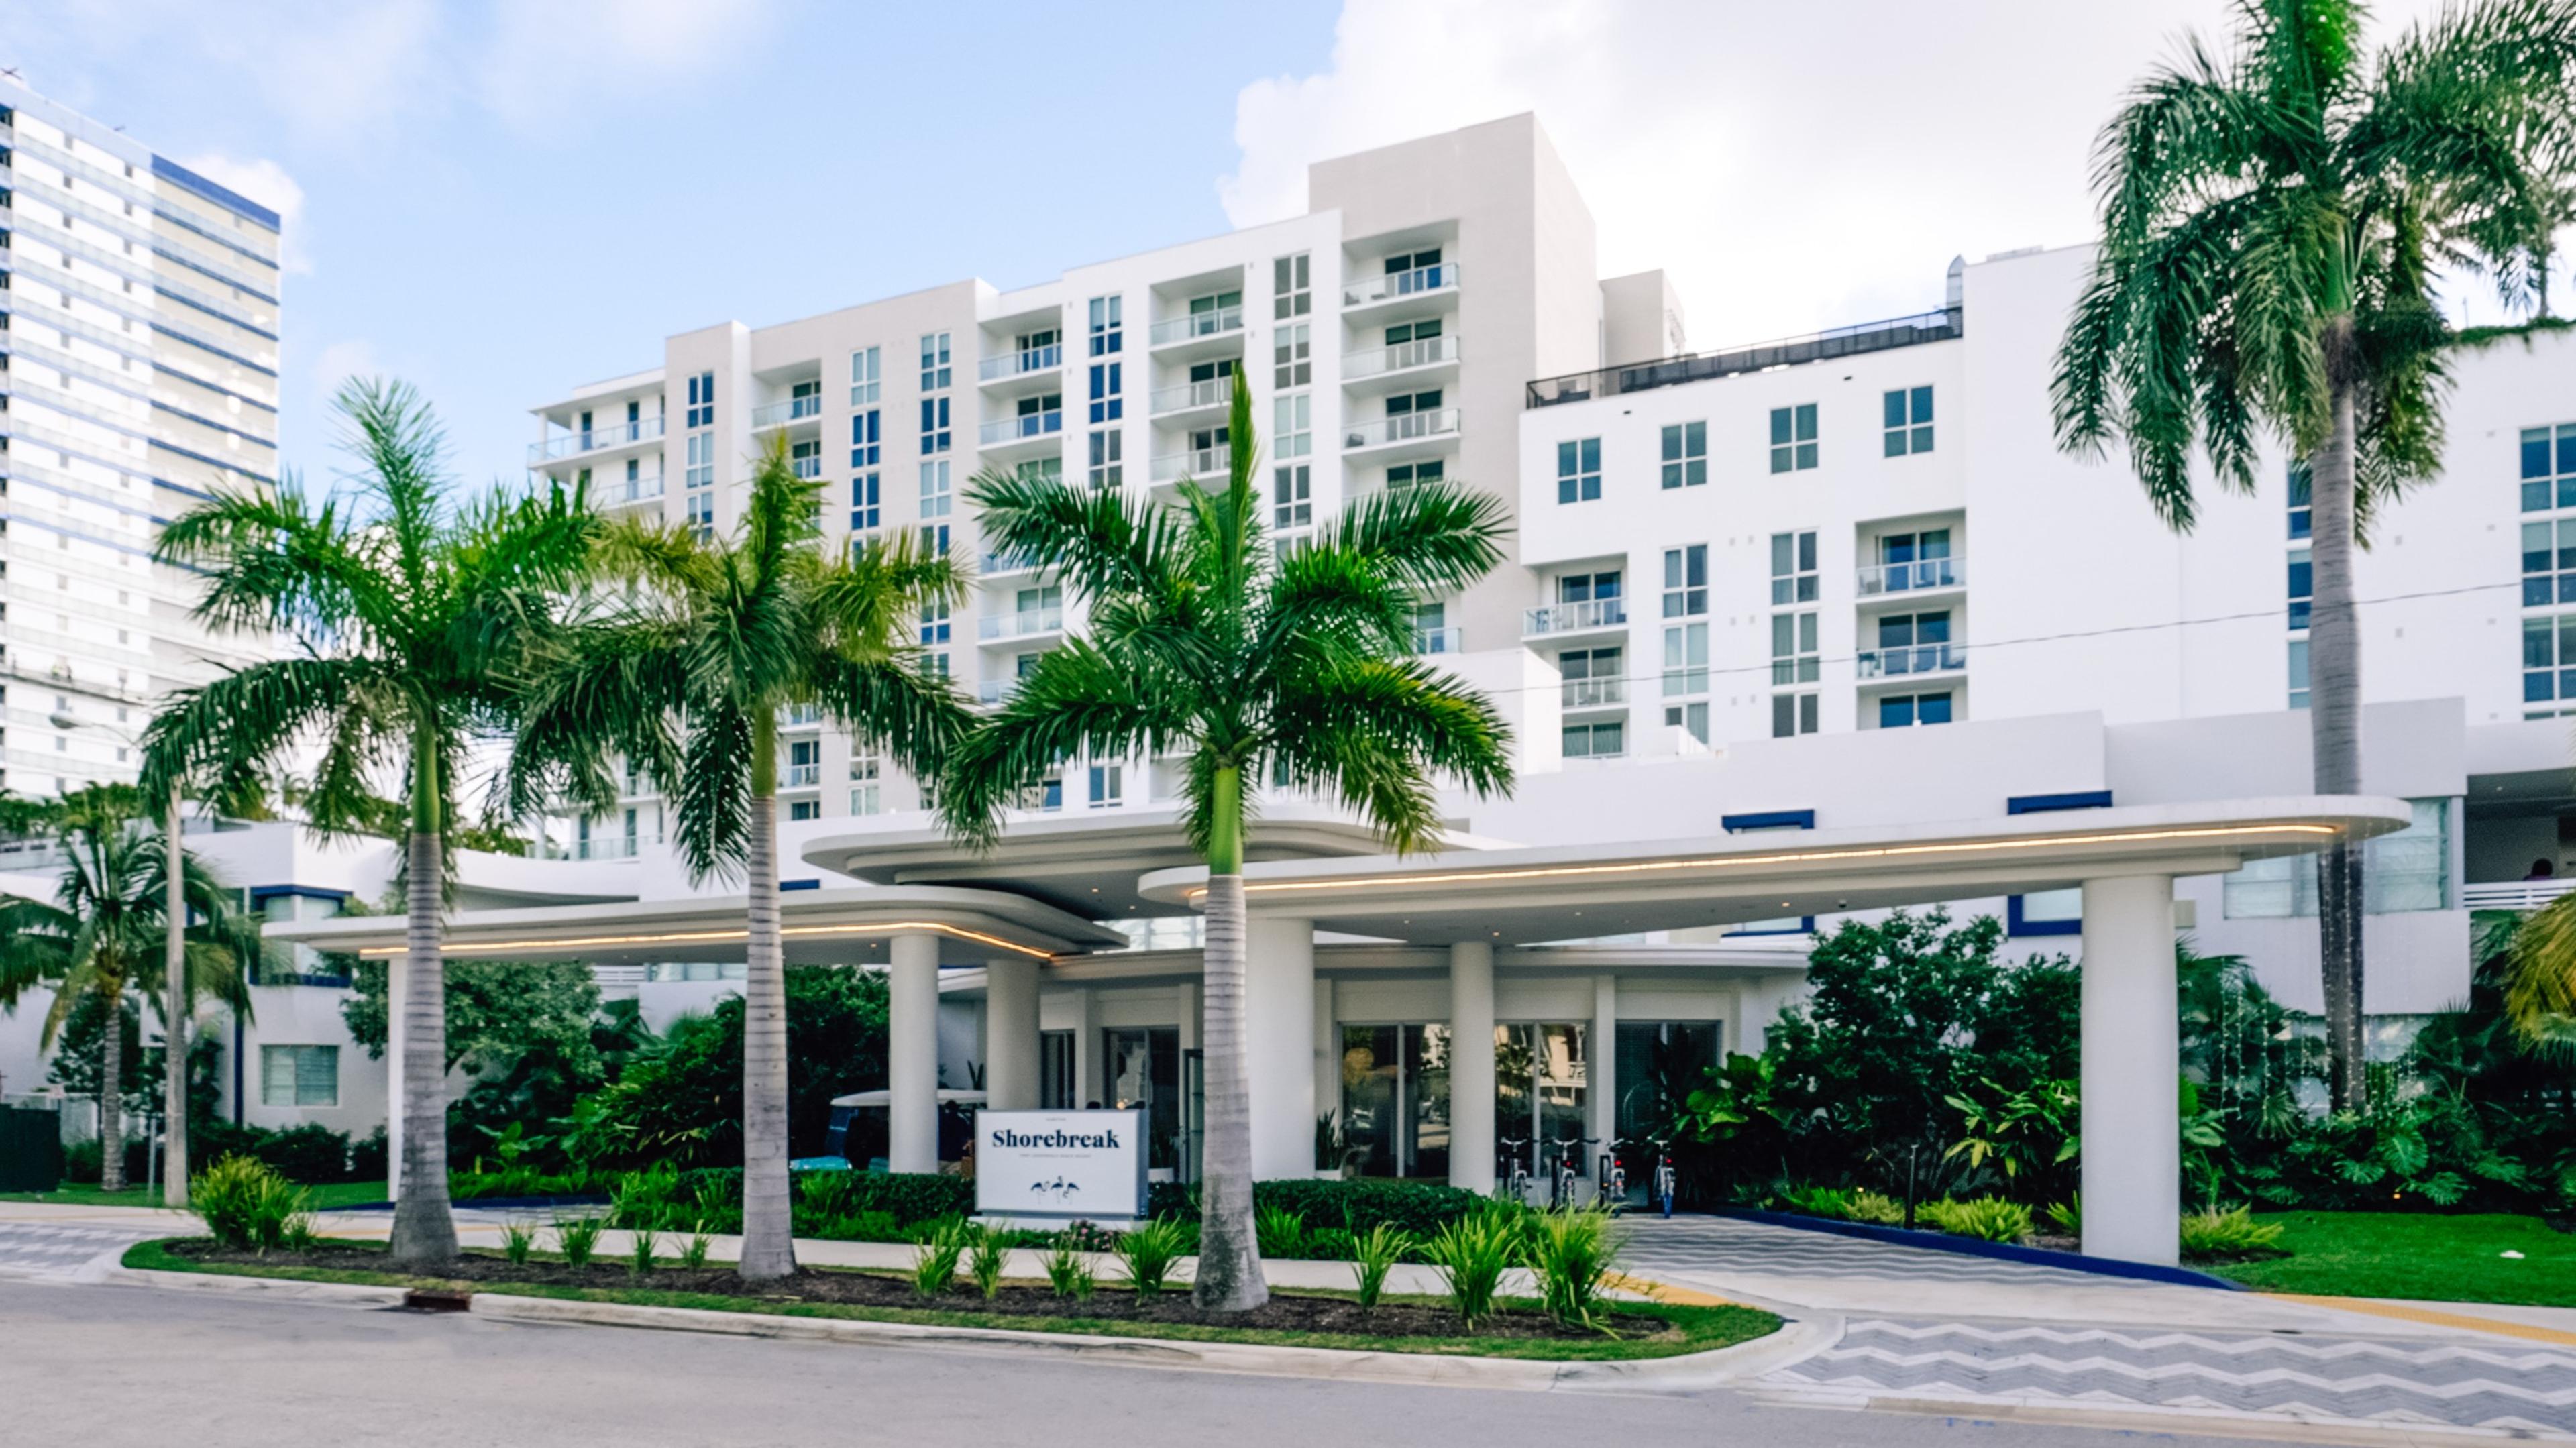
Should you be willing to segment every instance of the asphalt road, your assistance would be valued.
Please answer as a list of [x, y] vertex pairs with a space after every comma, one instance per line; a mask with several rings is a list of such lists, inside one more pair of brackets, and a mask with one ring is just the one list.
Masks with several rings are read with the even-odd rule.
[[84, 1448], [270, 1448], [292, 1441], [514, 1448], [679, 1445], [1089, 1445], [1254, 1448], [1352, 1440], [1413, 1444], [1611, 1443], [1822, 1448], [1826, 1445], [1989, 1444], [2009, 1448], [2191, 1440], [2050, 1426], [1766, 1406], [1729, 1394], [1687, 1399], [1354, 1384], [1061, 1362], [993, 1353], [856, 1347], [603, 1328], [502, 1325], [471, 1317], [269, 1303], [143, 1288], [59, 1285], [0, 1279], [0, 1442], [84, 1444]]

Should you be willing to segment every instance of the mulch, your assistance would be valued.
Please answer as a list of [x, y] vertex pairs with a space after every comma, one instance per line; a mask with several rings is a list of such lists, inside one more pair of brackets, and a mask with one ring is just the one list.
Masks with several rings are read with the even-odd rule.
[[[1183, 1286], [1143, 1300], [1122, 1284], [1104, 1282], [1089, 1300], [1057, 1296], [1049, 1286], [1004, 1285], [989, 1302], [962, 1279], [955, 1289], [932, 1298], [918, 1296], [907, 1278], [860, 1271], [802, 1269], [786, 1281], [747, 1283], [729, 1268], [661, 1266], [639, 1275], [623, 1260], [596, 1259], [582, 1268], [544, 1259], [514, 1264], [499, 1256], [467, 1251], [449, 1266], [417, 1275], [470, 1284], [547, 1286], [702, 1294], [766, 1302], [827, 1304], [1040, 1318], [1069, 1318], [1384, 1337], [1479, 1339], [1648, 1341], [1680, 1335], [1667, 1319], [1632, 1312], [1598, 1316], [1594, 1327], [1569, 1326], [1527, 1309], [1496, 1311], [1467, 1332], [1454, 1311], [1420, 1304], [1383, 1302], [1365, 1311], [1348, 1298], [1275, 1293], [1265, 1305], [1248, 1313], [1201, 1313]], [[298, 1252], [229, 1251], [198, 1240], [170, 1243], [172, 1255], [210, 1264], [382, 1272], [394, 1270], [383, 1249], [333, 1244]]]

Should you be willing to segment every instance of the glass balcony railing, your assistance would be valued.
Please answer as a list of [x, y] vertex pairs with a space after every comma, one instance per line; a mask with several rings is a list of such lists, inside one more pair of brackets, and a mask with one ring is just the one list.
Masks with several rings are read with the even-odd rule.
[[1587, 709], [1623, 705], [1627, 698], [1624, 678], [1571, 678], [1562, 682], [1562, 707], [1566, 709]]
[[661, 473], [630, 478], [614, 477], [594, 484], [596, 501], [604, 505], [618, 505], [660, 498], [664, 489], [664, 478]]
[[1220, 445], [1158, 456], [1152, 462], [1152, 480], [1157, 483], [1175, 481], [1185, 478], [1204, 478], [1226, 473], [1230, 467], [1230, 447]]
[[1202, 408], [1230, 405], [1233, 381], [1229, 377], [1203, 380], [1156, 390], [1151, 394], [1151, 412], [1158, 415]]
[[1462, 632], [1458, 625], [1445, 627], [1416, 629], [1415, 652], [1421, 655], [1463, 653]]
[[1856, 657], [1856, 676], [1861, 679], [1905, 677], [1958, 671], [1965, 667], [1965, 645], [1957, 642], [1938, 642], [1860, 652]]
[[1064, 614], [1059, 606], [1008, 614], [986, 616], [979, 621], [979, 637], [986, 640], [1014, 639], [1062, 631]]
[[655, 416], [568, 432], [530, 445], [528, 457], [531, 464], [539, 464], [602, 449], [661, 438], [664, 432], [664, 418]]
[[987, 551], [980, 554], [979, 573], [987, 578], [1034, 571], [1039, 567], [1033, 560], [1007, 552]]
[[818, 788], [821, 778], [821, 765], [817, 763], [795, 764], [791, 763], [782, 770], [781, 787], [790, 789]]
[[1362, 307], [1409, 297], [1453, 290], [1458, 284], [1458, 267], [1453, 263], [1419, 268], [1347, 282], [1343, 290], [1343, 306]]
[[1960, 557], [1941, 557], [1865, 566], [1857, 571], [1856, 592], [1863, 597], [1894, 593], [1960, 587], [1964, 582], [1964, 559]]
[[1151, 345], [1159, 346], [1239, 332], [1243, 329], [1243, 311], [1239, 305], [1194, 312], [1153, 323], [1150, 334]]
[[1062, 348], [1058, 343], [1040, 347], [1015, 350], [983, 358], [979, 362], [979, 381], [990, 382], [1059, 369], [1063, 362]]
[[778, 726], [782, 729], [796, 729], [818, 727], [823, 721], [822, 708], [817, 704], [805, 703], [783, 705], [778, 711]]
[[1445, 408], [1428, 411], [1409, 413], [1352, 425], [1344, 429], [1344, 450], [1357, 450], [1456, 434], [1459, 426], [1457, 408]]
[[1342, 359], [1341, 368], [1344, 381], [1351, 381], [1445, 363], [1454, 363], [1459, 360], [1458, 339], [1454, 336], [1440, 336], [1349, 354]]
[[984, 422], [979, 429], [979, 445], [988, 447], [1061, 432], [1063, 415], [1060, 410], [1047, 410]]
[[802, 455], [791, 458], [791, 468], [795, 476], [801, 479], [818, 479], [821, 475], [822, 458], [817, 454]]
[[983, 679], [978, 686], [978, 702], [985, 707], [997, 707], [1009, 701], [1017, 692], [1021, 682], [1017, 677]]
[[823, 402], [819, 395], [809, 395], [780, 400], [757, 407], [752, 411], [752, 424], [755, 429], [781, 425], [803, 419], [820, 417]]
[[1624, 626], [1627, 621], [1624, 598], [1614, 597], [1537, 606], [1524, 611], [1524, 638], [1530, 638]]

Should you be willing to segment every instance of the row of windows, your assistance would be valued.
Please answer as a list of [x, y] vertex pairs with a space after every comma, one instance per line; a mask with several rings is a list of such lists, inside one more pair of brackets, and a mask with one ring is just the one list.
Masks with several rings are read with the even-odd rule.
[[[1934, 441], [1932, 386], [1887, 391], [1883, 397], [1883, 456], [1897, 457], [1932, 452]], [[1820, 462], [1819, 405], [1810, 403], [1774, 409], [1769, 416], [1769, 471], [1777, 473], [1814, 469]], [[1660, 429], [1661, 488], [1672, 490], [1704, 485], [1708, 479], [1707, 423], [1703, 420], [1667, 425]], [[1557, 463], [1558, 501], [1562, 504], [1597, 500], [1601, 495], [1601, 439], [1589, 438], [1559, 442]]]

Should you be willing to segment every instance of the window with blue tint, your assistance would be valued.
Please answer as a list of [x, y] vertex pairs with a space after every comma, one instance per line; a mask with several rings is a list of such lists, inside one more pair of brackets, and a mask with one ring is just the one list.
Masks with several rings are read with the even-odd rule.
[[1089, 387], [1089, 419], [1093, 424], [1117, 420], [1123, 416], [1122, 382], [1123, 378], [1123, 362], [1092, 364], [1088, 369]]
[[1560, 442], [1558, 450], [1558, 500], [1562, 505], [1601, 498], [1600, 439], [1596, 437]]
[[928, 393], [947, 389], [952, 383], [951, 335], [945, 331], [921, 336], [920, 391]]
[[1811, 469], [1818, 465], [1818, 409], [1815, 403], [1773, 409], [1770, 413], [1770, 472], [1777, 473]]
[[2523, 619], [2523, 690], [2525, 702], [2576, 701], [2576, 614]]
[[850, 528], [855, 534], [877, 529], [881, 524], [881, 473], [867, 472], [853, 478]]
[[921, 452], [927, 454], [949, 451], [951, 444], [950, 407], [951, 399], [945, 395], [921, 399]]
[[877, 467], [881, 461], [881, 412], [875, 408], [852, 415], [852, 446], [850, 464], [853, 469]]
[[1664, 426], [1661, 430], [1662, 486], [1666, 490], [1703, 485], [1707, 482], [1706, 421], [1692, 422]]
[[715, 412], [715, 374], [710, 370], [688, 377], [686, 385], [687, 405], [685, 415], [685, 428], [699, 428], [713, 425]]
[[2295, 639], [2288, 642], [2288, 706], [2292, 709], [2306, 709], [2310, 703], [2309, 640]]
[[1089, 299], [1089, 354], [1094, 357], [1118, 354], [1123, 346], [1122, 297], [1114, 295]]
[[2288, 469], [2287, 508], [2288, 536], [2292, 539], [2310, 538], [2312, 529], [2312, 489], [2310, 471], [2304, 463], [2292, 463]]
[[2557, 602], [2576, 602], [2576, 518], [2563, 518], [2554, 522], [2543, 520], [2522, 525], [2523, 606], [2543, 608]]
[[1907, 695], [1883, 697], [1879, 702], [1879, 728], [1892, 728], [1950, 723], [1952, 719], [1952, 695], [1947, 692], [1933, 694]]
[[2311, 553], [2305, 549], [2288, 554], [2287, 582], [2288, 604], [2288, 628], [2294, 631], [2309, 628], [2313, 593], [2313, 569]]
[[2521, 508], [2524, 512], [2576, 507], [2576, 423], [2522, 429], [2520, 443]]
[[1883, 394], [1884, 457], [1896, 457], [1930, 452], [1933, 447], [1933, 388], [1927, 385], [1906, 389], [1889, 390]]

